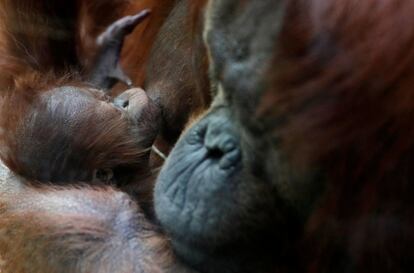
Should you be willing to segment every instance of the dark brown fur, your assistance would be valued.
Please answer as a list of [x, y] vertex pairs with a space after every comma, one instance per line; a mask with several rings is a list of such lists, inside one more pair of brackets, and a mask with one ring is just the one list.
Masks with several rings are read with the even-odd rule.
[[[414, 98], [412, 90], [414, 82], [414, 33], [410, 27], [413, 23], [414, 5], [409, 1], [308, 0], [264, 1], [210, 0], [217, 9], [208, 18], [214, 20], [207, 42], [212, 58], [211, 67], [219, 71], [212, 75], [213, 83], [221, 83], [224, 96], [214, 98], [213, 107], [198, 119], [180, 139], [163, 169], [157, 183], [160, 187], [158, 213], [165, 228], [170, 231], [177, 251], [182, 257], [204, 272], [271, 272], [413, 272], [413, 192], [414, 131], [412, 124], [414, 117]], [[242, 167], [239, 180], [224, 179], [220, 197], [215, 199], [204, 194], [214, 172], [206, 166], [218, 157], [197, 158], [197, 152], [205, 151], [207, 139], [201, 134], [200, 150], [195, 151], [193, 134], [207, 123], [212, 129], [219, 120], [231, 125], [241, 139]], [[306, 203], [297, 223], [291, 219], [298, 215], [290, 208], [297, 203], [282, 194], [296, 188], [303, 192], [301, 181], [311, 180], [310, 187], [318, 191], [314, 202]], [[264, 186], [270, 194], [269, 205], [260, 212], [277, 212], [261, 222], [257, 220], [258, 211], [245, 209], [248, 197], [264, 200], [267, 195], [259, 191]], [[245, 258], [233, 253], [242, 239], [248, 240]], [[254, 53], [261, 53], [257, 48], [269, 50], [267, 58], [254, 66]], [[220, 227], [212, 231], [204, 228], [214, 220], [215, 213], [219, 214]], [[252, 225], [264, 234], [249, 234], [249, 229], [238, 229], [236, 224]], [[225, 243], [213, 241], [210, 236], [230, 240], [239, 231], [239, 240]], [[252, 187], [250, 194], [237, 195], [238, 186], [245, 188]], [[240, 213], [239, 223], [231, 219], [232, 209]], [[272, 247], [265, 244], [281, 234], [282, 238]], [[210, 129], [217, 135], [216, 141], [228, 136]], [[273, 41], [271, 48], [256, 41]], [[225, 187], [229, 182], [233, 187], [226, 196]], [[168, 200], [179, 208], [168, 210]], [[295, 235], [289, 238], [285, 235], [286, 228]], [[228, 222], [231, 233], [222, 232]], [[224, 108], [230, 113], [227, 117], [219, 111]], [[204, 240], [197, 231], [211, 240]], [[220, 213], [225, 204], [228, 211]], [[269, 238], [258, 243], [257, 238]], [[280, 199], [281, 203], [270, 203]], [[252, 80], [261, 84], [252, 84]]]
[[[310, 272], [405, 272], [412, 270], [412, 252], [414, 248], [412, 196], [414, 189], [410, 182], [414, 176], [412, 165], [414, 148], [414, 130], [412, 124], [414, 116], [414, 98], [412, 90], [414, 82], [414, 36], [409, 26], [413, 23], [414, 4], [409, 1], [298, 1], [288, 6], [289, 20], [285, 21], [280, 38], [283, 42], [279, 46], [271, 76], [273, 85], [269, 88], [266, 105], [269, 111], [267, 119], [291, 117], [277, 130], [281, 136], [286, 152], [299, 168], [311, 168], [315, 166], [326, 170], [329, 188], [323, 199], [321, 207], [314, 212], [307, 226], [308, 234], [311, 239]], [[349, 264], [340, 266], [341, 261], [337, 255], [346, 255]]]
[[159, 104], [162, 111], [162, 122], [160, 134], [157, 139], [156, 144], [167, 154], [176, 141], [182, 131], [189, 121], [192, 115], [197, 115], [207, 109], [211, 101], [210, 86], [208, 75], [208, 60], [202, 37], [202, 32], [204, 16], [204, 3], [197, 3], [193, 1], [178, 0], [162, 27], [153, 45], [148, 63], [147, 74], [144, 87], [150, 97]]

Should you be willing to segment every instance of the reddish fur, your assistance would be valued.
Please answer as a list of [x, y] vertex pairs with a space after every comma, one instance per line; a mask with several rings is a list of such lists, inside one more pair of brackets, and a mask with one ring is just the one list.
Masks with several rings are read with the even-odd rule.
[[75, 38], [76, 2], [64, 3], [46, 1], [6, 0], [1, 2], [0, 6], [1, 20], [0, 24], [2, 41], [1, 45], [3, 53], [7, 53], [19, 59], [24, 59], [26, 65], [43, 72], [50, 70], [52, 67], [56, 72], [61, 72], [71, 67], [78, 67], [78, 62], [76, 54]]
[[[84, 70], [88, 70], [86, 58], [83, 54], [88, 55], [88, 43], [95, 40], [96, 35], [105, 27], [122, 14], [128, 5], [129, 1], [79, 1], [68, 6], [61, 6], [57, 3], [50, 3], [46, 1], [34, 1], [26, 0], [10, 1], [6, 0], [0, 4], [0, 9], [2, 16], [0, 23], [0, 85], [2, 89], [0, 95], [1, 110], [0, 125], [7, 134], [1, 135], [1, 142], [4, 148], [0, 155], [10, 169], [17, 173], [29, 175], [25, 167], [21, 167], [19, 150], [22, 145], [19, 131], [25, 122], [27, 117], [40, 105], [39, 98], [45, 92], [54, 88], [66, 85], [88, 88], [81, 81], [82, 65]], [[86, 127], [77, 131], [73, 138], [77, 141], [72, 144], [79, 148], [85, 148], [83, 156], [85, 162], [90, 162], [90, 168], [120, 165], [134, 165], [141, 164], [140, 157], [145, 151], [137, 143], [138, 139], [133, 139], [130, 134], [127, 121], [123, 120], [103, 118], [98, 121], [88, 122], [88, 118], [96, 119], [95, 108], [88, 110], [81, 123]], [[52, 130], [42, 137], [44, 145], [51, 145], [52, 149], [59, 140], [52, 132], [61, 130]], [[77, 20], [84, 20], [88, 24], [88, 19], [93, 20], [96, 25], [92, 30], [80, 23], [76, 24]], [[46, 129], [53, 120], [43, 120]], [[104, 16], [103, 10], [110, 12], [110, 16]]]
[[146, 76], [146, 67], [150, 54], [151, 49], [159, 30], [173, 7], [177, 1], [173, 0], [156, 1], [152, 0], [147, 0], [143, 1], [136, 1], [132, 3], [127, 7], [126, 12], [128, 14], [147, 8], [151, 10], [151, 14], [147, 21], [145, 21], [143, 25], [138, 27], [126, 40], [123, 49], [121, 58], [123, 66], [128, 74], [134, 80], [134, 84], [138, 86], [143, 86]]
[[[42, 110], [45, 105], [39, 101], [42, 91], [46, 92], [55, 86], [51, 86], [46, 89], [29, 89], [24, 89], [25, 93], [17, 93], [17, 89], [10, 94], [0, 99], [1, 111], [0, 126], [5, 132], [0, 141], [2, 147], [8, 148], [0, 152], [0, 157], [9, 168], [17, 174], [24, 175], [29, 178], [36, 179], [36, 173], [32, 173], [29, 167], [20, 160], [29, 151], [37, 151], [42, 153], [36, 155], [40, 161], [49, 152], [55, 154], [60, 149], [62, 153], [66, 153], [68, 159], [82, 151], [82, 165], [89, 170], [111, 168], [115, 166], [140, 166], [143, 155], [147, 152], [137, 142], [134, 135], [129, 131], [128, 122], [112, 115], [106, 115], [99, 119], [95, 111], [99, 110], [96, 106], [90, 109], [86, 109], [82, 119], [77, 121], [78, 126], [76, 132], [68, 131], [74, 134], [71, 136], [70, 151], [65, 147], [58, 147], [61, 140], [59, 136], [63, 136], [66, 128], [53, 128], [59, 119], [52, 119], [52, 114]], [[37, 122], [42, 129], [31, 128], [27, 118], [36, 113], [39, 117]], [[44, 149], [27, 147], [29, 137], [32, 141], [41, 139]], [[30, 88], [34, 88], [34, 81], [30, 81]], [[73, 168], [70, 162], [65, 168]], [[71, 82], [70, 86], [77, 86]], [[51, 173], [54, 170], [51, 165]]]
[[[35, 139], [42, 139], [42, 144], [51, 152], [58, 149], [59, 135], [65, 131], [65, 127], [53, 128], [49, 127], [57, 120], [44, 120], [48, 118], [52, 118], [52, 114], [42, 108], [46, 106], [40, 99], [43, 93], [64, 86], [75, 86], [85, 89], [90, 88], [79, 81], [79, 77], [75, 74], [58, 75], [53, 71], [46, 73], [31, 68], [25, 63], [11, 56], [3, 56], [4, 63], [0, 68], [3, 72], [4, 89], [0, 97], [0, 126], [4, 133], [0, 138], [0, 144], [4, 148], [0, 150], [0, 157], [7, 166], [16, 173], [35, 179], [29, 168], [21, 163], [21, 157], [24, 153], [22, 149], [27, 146], [26, 140], [27, 134], [22, 132], [24, 127], [29, 125], [27, 118], [35, 112], [44, 119], [39, 121], [45, 130], [36, 130], [30, 129], [29, 134], [33, 133]], [[82, 162], [88, 162], [88, 169], [92, 170], [123, 165], [136, 166], [141, 164], [140, 160], [146, 151], [137, 142], [135, 138], [129, 130], [127, 121], [107, 115], [103, 116], [98, 120], [95, 111], [99, 110], [97, 104], [92, 108], [87, 110], [79, 124], [79, 128], [72, 137], [72, 147], [78, 147], [69, 153], [73, 154], [82, 151]], [[38, 154], [39, 158], [46, 155]], [[50, 128], [49, 132], [44, 128]], [[43, 153], [49, 153], [46, 149]]]
[[[0, 270], [14, 273], [37, 272], [186, 272], [173, 258], [166, 240], [143, 216], [140, 210], [129, 197], [110, 188], [88, 188], [84, 186], [77, 188], [56, 188], [34, 184], [24, 178], [21, 192], [1, 194], [0, 216], [0, 255], [5, 261]], [[78, 1], [75, 8], [68, 9], [69, 24], [62, 26], [65, 39], [56, 41], [53, 31], [55, 20], [40, 21], [40, 25], [32, 25], [34, 18], [49, 19], [55, 18], [49, 12], [56, 12], [58, 19], [65, 7], [43, 1], [2, 1], [0, 9], [3, 13], [0, 32], [0, 93], [0, 126], [3, 130], [0, 137], [0, 147], [9, 147], [0, 153], [2, 159], [14, 173], [31, 178], [21, 167], [15, 150], [21, 148], [19, 129], [43, 93], [56, 87], [67, 85], [85, 87], [76, 71], [88, 70], [94, 55], [94, 38], [114, 19], [147, 8], [153, 9], [150, 20], [139, 26], [126, 42], [123, 56], [126, 73], [131, 75], [135, 84], [141, 84], [145, 76], [144, 68], [152, 43], [159, 28], [176, 2], [156, 1]], [[131, 146], [130, 138], [125, 134], [125, 124], [109, 118], [105, 122], [93, 120], [86, 122], [88, 128], [82, 128], [72, 137], [78, 144], [89, 148], [80, 155], [96, 168], [113, 164], [134, 163], [141, 150]], [[49, 134], [45, 134], [43, 144], [46, 150], [52, 148], [53, 129]], [[140, 185], [128, 185], [131, 192], [141, 198]], [[21, 11], [24, 16], [17, 21], [15, 15]], [[13, 180], [6, 180], [5, 183], [18, 183]], [[46, 32], [32, 31], [32, 27]], [[148, 196], [148, 189], [144, 189], [145, 196]], [[49, 120], [43, 120], [45, 128]], [[105, 15], [103, 11], [111, 13]]]
[[204, 16], [204, 2], [182, 0], [177, 2], [161, 29], [154, 44], [148, 63], [146, 80], [144, 86], [150, 97], [159, 104], [163, 112], [163, 122], [160, 134], [155, 144], [167, 154], [174, 144], [192, 115], [196, 115], [206, 110], [209, 106], [211, 101], [210, 86], [208, 75], [208, 60], [202, 37], [202, 32]]
[[274, 129], [291, 160], [300, 168], [312, 168], [317, 166], [326, 172], [329, 183], [321, 208], [311, 217], [308, 227], [312, 255], [305, 253], [310, 259], [309, 272], [339, 272], [350, 268], [335, 264], [337, 257], [344, 254], [351, 257], [353, 272], [403, 272], [411, 259], [414, 246], [414, 235], [412, 231], [414, 206], [412, 201], [414, 190], [411, 180], [414, 176], [412, 165], [414, 148], [414, 94], [412, 90], [414, 83], [414, 32], [410, 29], [413, 24], [414, 5], [413, 1], [369, 1], [349, 0], [343, 1], [290, 1], [276, 52], [274, 67], [271, 72], [272, 85], [265, 99], [263, 116], [271, 125], [274, 120], [279, 121]]
[[[36, 272], [49, 273], [76, 272], [80, 273], [101, 272], [145, 272], [149, 273], [162, 272], [188, 272], [182, 267], [176, 263], [165, 238], [159, 233], [155, 227], [146, 220], [138, 207], [127, 195], [109, 188], [54, 188], [50, 187], [44, 188], [30, 189], [9, 193], [2, 193], [2, 204], [0, 208], [0, 254], [4, 261], [1, 267], [2, 272], [19, 273]], [[21, 200], [17, 204], [14, 200]]]
[[127, 37], [122, 53], [122, 64], [126, 72], [131, 78], [136, 86], [142, 86], [145, 78], [145, 67], [150, 51], [153, 42], [159, 29], [175, 4], [176, 0], [160, 1], [147, 0], [143, 1], [132, 1], [122, 0], [110, 1], [106, 0], [100, 1], [90, 1], [80, 0], [71, 2], [70, 5], [43, 1], [20, 0], [16, 1], [5, 0], [0, 5], [0, 14], [2, 18], [0, 25], [0, 49], [0, 55], [12, 55], [25, 60], [26, 64], [43, 72], [52, 69], [56, 72], [66, 72], [70, 68], [90, 70], [96, 51], [97, 53], [95, 39], [110, 23], [123, 16], [134, 14], [145, 9], [151, 9], [151, 16], [136, 28], [132, 34]]
[[[102, 33], [107, 26], [123, 15], [125, 7], [129, 5], [130, 1], [126, 0], [112, 0], [92, 1], [78, 0], [78, 13], [79, 15], [77, 21], [78, 28], [77, 37], [77, 51], [79, 55], [79, 58], [85, 67], [90, 68], [92, 64], [94, 56], [97, 51], [96, 39], [98, 35]], [[137, 12], [144, 9], [145, 7], [135, 11], [133, 12]], [[141, 25], [137, 27], [143, 27]]]
[[[80, 13], [79, 22], [79, 35], [78, 52], [85, 67], [90, 67], [92, 61], [96, 50], [95, 38], [111, 23], [116, 19], [124, 16], [134, 14], [145, 9], [151, 10], [151, 15], [142, 23], [126, 38], [121, 57], [121, 62], [125, 71], [131, 78], [135, 86], [142, 86], [145, 78], [145, 66], [149, 56], [149, 52], [159, 29], [175, 3], [175, 0], [157, 1], [150, 0], [138, 1], [128, 1], [124, 0], [110, 1], [89, 1], [79, 0], [79, 6]], [[114, 89], [120, 89], [119, 86]]]

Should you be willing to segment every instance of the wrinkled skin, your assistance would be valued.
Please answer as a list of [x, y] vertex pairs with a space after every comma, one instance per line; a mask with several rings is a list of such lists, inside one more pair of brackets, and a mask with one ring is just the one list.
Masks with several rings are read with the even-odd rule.
[[186, 130], [171, 153], [159, 176], [155, 190], [155, 208], [161, 224], [170, 235], [177, 255], [202, 272], [412, 272], [413, 235], [413, 170], [412, 166], [414, 145], [412, 124], [414, 104], [412, 89], [414, 82], [413, 32], [410, 27], [413, 19], [414, 3], [409, 1], [369, 1], [347, 0], [329, 1], [309, 0], [263, 1], [210, 0], [206, 12], [205, 39], [210, 59], [210, 74], [214, 99], [211, 108]]
[[[210, 1], [207, 13], [205, 36], [211, 63], [210, 72], [215, 98], [210, 109], [182, 135], [162, 169], [155, 188], [155, 207], [158, 218], [171, 237], [177, 253], [190, 264], [204, 272], [256, 272], [269, 271], [272, 266], [264, 265], [267, 261], [276, 265], [279, 258], [273, 255], [281, 245], [293, 244], [320, 190], [317, 173], [294, 171], [275, 145], [276, 140], [270, 134], [270, 129], [265, 126], [265, 121], [257, 118], [256, 112], [266, 85], [265, 72], [272, 61], [274, 38], [279, 29], [280, 12], [283, 8], [278, 1], [249, 1], [242, 7], [236, 8], [238, 1]], [[278, 255], [281, 261], [290, 255], [287, 247], [283, 247]]]

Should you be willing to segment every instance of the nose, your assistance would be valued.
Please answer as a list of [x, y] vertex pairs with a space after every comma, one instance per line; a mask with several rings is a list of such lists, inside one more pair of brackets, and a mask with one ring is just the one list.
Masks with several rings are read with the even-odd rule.
[[114, 99], [114, 105], [118, 107], [119, 108], [127, 110], [140, 110], [144, 108], [148, 105], [149, 101], [149, 99], [144, 90], [140, 88], [133, 88], [125, 91]]
[[227, 115], [216, 118], [212, 118], [208, 124], [206, 130], [204, 141], [204, 145], [207, 150], [207, 157], [212, 160], [217, 161], [220, 168], [227, 169], [233, 166], [239, 162], [241, 157], [241, 153], [238, 135], [235, 127], [231, 120], [227, 118]]
[[161, 116], [159, 107], [149, 98], [144, 90], [140, 88], [134, 88], [127, 90], [115, 98], [113, 102], [116, 107], [123, 109], [126, 114], [139, 133], [139, 137], [141, 141], [147, 145], [151, 144], [157, 133], [160, 125], [160, 120]]
[[152, 121], [156, 120], [160, 113], [158, 106], [149, 98], [144, 90], [140, 88], [133, 88], [128, 90], [127, 90], [115, 98], [113, 103], [117, 107], [125, 110], [132, 119], [136, 121], [141, 121], [150, 119]]

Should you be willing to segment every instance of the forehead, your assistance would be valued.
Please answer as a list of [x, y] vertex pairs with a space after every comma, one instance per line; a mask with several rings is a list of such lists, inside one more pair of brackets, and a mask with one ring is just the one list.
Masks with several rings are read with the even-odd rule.
[[99, 90], [90, 88], [73, 86], [61, 86], [63, 87], [58, 87], [51, 90], [42, 94], [42, 100], [46, 100], [52, 103], [60, 103], [64, 101], [71, 101], [69, 100], [78, 101], [87, 101], [102, 100], [106, 100], [106, 96], [105, 96], [104, 92]]
[[67, 104], [71, 105], [74, 110], [81, 108], [86, 104], [90, 104], [95, 102], [95, 97], [86, 89], [82, 89], [78, 87], [66, 86], [55, 88], [42, 94], [41, 99], [42, 101], [47, 103], [48, 108], [54, 108], [59, 105], [61, 107]]
[[242, 109], [246, 115], [251, 115], [256, 108], [266, 87], [266, 74], [271, 65], [278, 34], [280, 28], [283, 11], [282, 1], [266, 0], [243, 1], [229, 0], [212, 0], [208, 3], [204, 37], [206, 41], [213, 66], [211, 73], [212, 78], [219, 82], [226, 97], [236, 109]]
[[54, 88], [49, 91], [42, 94], [40, 101], [41, 105], [46, 106], [47, 110], [52, 113], [63, 113], [69, 116], [75, 115], [81, 113], [83, 113], [88, 110], [89, 113], [98, 106], [103, 104], [108, 101], [105, 94], [102, 91], [89, 88], [72, 86], [64, 86], [62, 87]]
[[76, 130], [83, 126], [91, 126], [96, 123], [106, 122], [118, 118], [121, 114], [111, 104], [107, 103], [104, 93], [98, 90], [73, 86], [65, 86], [52, 89], [42, 94], [39, 101], [33, 106], [33, 110], [24, 123], [39, 127], [38, 123], [42, 123], [46, 127], [54, 125], [55, 130], [59, 128], [67, 131]]

